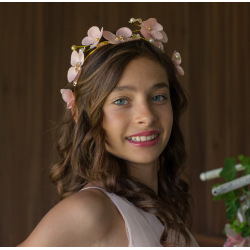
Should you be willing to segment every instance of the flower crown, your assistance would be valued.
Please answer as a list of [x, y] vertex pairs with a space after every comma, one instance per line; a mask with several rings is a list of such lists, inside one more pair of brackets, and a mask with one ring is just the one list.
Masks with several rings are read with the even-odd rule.
[[[103, 26], [100, 30], [96, 25], [90, 28], [87, 33], [88, 36], [82, 40], [82, 46], [77, 46], [73, 45], [71, 48], [73, 51], [71, 55], [71, 63], [72, 67], [68, 71], [68, 81], [71, 82], [73, 81], [73, 85], [76, 86], [79, 77], [81, 73], [84, 62], [88, 57], [88, 56], [94, 52], [99, 48], [108, 44], [118, 44], [130, 41], [135, 40], [143, 39], [154, 45], [160, 49], [164, 52], [163, 43], [167, 43], [168, 39], [166, 34], [163, 30], [163, 26], [157, 22], [156, 18], [150, 18], [146, 21], [142, 21], [141, 17], [137, 19], [133, 18], [132, 17], [128, 23], [134, 24], [140, 27], [140, 30], [131, 31], [128, 27], [123, 27], [117, 30], [116, 35], [109, 31], [103, 31]], [[62, 89], [61, 91], [63, 99], [67, 104], [67, 108], [70, 109], [74, 103], [74, 95], [72, 91], [68, 89], [66, 90]], [[181, 61], [181, 55], [177, 52], [175, 50], [172, 56], [172, 60], [175, 66], [177, 75], [184, 75], [184, 72], [180, 65]], [[90, 52], [85, 58], [84, 53], [94, 48], [96, 48]], [[100, 42], [101, 37], [105, 38], [107, 41]], [[134, 32], [139, 32], [142, 34], [134, 34]], [[75, 51], [79, 48], [79, 52]], [[86, 50], [87, 46], [89, 48]]]

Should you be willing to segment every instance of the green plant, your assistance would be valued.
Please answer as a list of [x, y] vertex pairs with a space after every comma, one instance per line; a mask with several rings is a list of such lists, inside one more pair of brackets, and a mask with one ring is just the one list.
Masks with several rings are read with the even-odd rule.
[[[240, 197], [244, 194], [250, 195], [250, 193], [248, 190], [248, 184], [240, 189], [231, 191], [222, 195], [214, 196], [213, 200], [216, 201], [221, 200], [225, 200], [226, 206], [226, 217], [229, 222], [231, 230], [234, 228], [237, 233], [241, 233], [241, 237], [246, 237], [250, 235], [250, 225], [247, 224], [248, 219], [250, 216], [250, 207], [245, 211], [246, 220], [240, 224], [238, 220], [236, 220], [237, 211], [240, 207]], [[234, 180], [237, 176], [237, 172], [235, 168], [236, 162], [236, 158], [225, 158], [225, 164], [221, 172], [220, 171], [220, 176], [224, 178], [228, 182]], [[241, 165], [245, 167], [245, 169], [242, 175], [243, 176], [250, 174], [250, 157], [245, 156], [240, 154], [238, 157]], [[213, 184], [212, 188], [220, 185], [223, 183], [218, 183], [214, 185]], [[241, 194], [240, 192], [241, 189]]]

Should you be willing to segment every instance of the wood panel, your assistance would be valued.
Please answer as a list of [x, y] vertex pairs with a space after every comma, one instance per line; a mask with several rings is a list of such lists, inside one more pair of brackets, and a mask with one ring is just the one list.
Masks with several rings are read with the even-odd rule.
[[[189, 157], [190, 176], [192, 177], [193, 186], [192, 191], [195, 203], [194, 222], [193, 231], [205, 234], [207, 225], [206, 223], [207, 217], [203, 216], [208, 214], [206, 202], [202, 201], [201, 198], [206, 194], [206, 183], [199, 182], [199, 174], [207, 169], [207, 164], [206, 149], [207, 139], [206, 135], [207, 131], [207, 119], [206, 115], [207, 99], [207, 85], [209, 82], [209, 76], [207, 72], [209, 65], [209, 47], [206, 39], [207, 37], [207, 30], [206, 28], [208, 16], [207, 9], [209, 4], [195, 3], [190, 5], [190, 35], [189, 58], [187, 58], [189, 66], [189, 97], [190, 119], [190, 123], [189, 138], [191, 140], [187, 142], [190, 148]], [[194, 185], [199, 183], [199, 188]], [[194, 38], [196, 42], [192, 42]]]
[[0, 154], [1, 163], [0, 172], [0, 183], [2, 192], [0, 192], [0, 246], [15, 246], [25, 239], [41, 219], [57, 201], [55, 188], [48, 180], [49, 167], [55, 160], [54, 148], [55, 138], [52, 130], [53, 124], [58, 121], [64, 110], [59, 90], [67, 84], [67, 72], [70, 65], [71, 45], [80, 43], [90, 27], [94, 25], [113, 31], [123, 26], [134, 27], [127, 22], [132, 17], [146, 19], [154, 17], [163, 25], [169, 39], [165, 47], [166, 52], [171, 56], [175, 49], [182, 54], [182, 65], [186, 75], [179, 80], [188, 95], [189, 107], [182, 119], [182, 127], [187, 145], [188, 157], [188, 172], [191, 176], [192, 186], [191, 190], [195, 203], [193, 233], [201, 246], [221, 246], [226, 238], [221, 233], [226, 222], [225, 215], [225, 206], [223, 202], [214, 202], [211, 193], [211, 185], [222, 180], [218, 179], [207, 182], [200, 182], [199, 173], [223, 166], [225, 157], [234, 157], [240, 154], [249, 155], [250, 146], [248, 142], [250, 122], [250, 70], [249, 43], [250, 3], [155, 3], [151, 2], [143, 3], [134, 2], [112, 3], [81, 3], [0, 3], [0, 29], [1, 41], [0, 52], [1, 56], [0, 93], [0, 139], [1, 143]]

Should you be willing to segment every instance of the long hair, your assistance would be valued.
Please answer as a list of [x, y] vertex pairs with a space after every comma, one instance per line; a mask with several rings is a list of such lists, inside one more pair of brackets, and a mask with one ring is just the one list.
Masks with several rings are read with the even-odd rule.
[[[50, 179], [57, 187], [61, 200], [77, 192], [91, 181], [98, 181], [102, 183], [106, 190], [125, 198], [141, 209], [156, 216], [165, 227], [160, 240], [162, 245], [169, 245], [170, 232], [174, 232], [176, 243], [182, 235], [188, 246], [191, 240], [182, 221], [189, 227], [192, 223], [190, 212], [190, 202], [192, 198], [189, 192], [189, 184], [181, 178], [185, 170], [186, 153], [184, 139], [180, 127], [180, 117], [187, 105], [187, 99], [176, 77], [175, 68], [170, 58], [158, 48], [144, 40], [137, 40], [114, 45], [109, 44], [99, 48], [86, 59], [76, 87], [73, 88], [75, 99], [75, 106], [73, 114], [67, 109], [59, 127], [57, 149], [59, 156], [59, 161], [50, 169]], [[171, 135], [167, 145], [159, 157], [160, 169], [158, 173], [158, 195], [150, 188], [138, 180], [127, 174], [125, 161], [108, 152], [105, 148], [105, 132], [102, 127], [103, 115], [102, 107], [107, 97], [115, 87], [119, 80], [126, 65], [132, 60], [140, 57], [148, 58], [157, 62], [165, 69], [168, 77], [173, 115], [173, 125]], [[122, 191], [117, 190], [118, 183]]]

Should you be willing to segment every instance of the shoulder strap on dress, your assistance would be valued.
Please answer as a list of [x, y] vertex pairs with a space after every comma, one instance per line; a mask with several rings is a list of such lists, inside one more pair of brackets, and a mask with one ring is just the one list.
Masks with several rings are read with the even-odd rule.
[[85, 189], [94, 188], [102, 190], [106, 195], [110, 197], [112, 194], [106, 191], [105, 189], [97, 187], [86, 187], [88, 188], [84, 188], [79, 191], [79, 192], [85, 190]]

